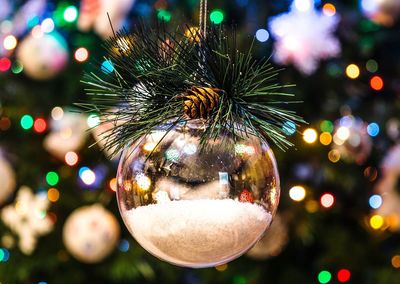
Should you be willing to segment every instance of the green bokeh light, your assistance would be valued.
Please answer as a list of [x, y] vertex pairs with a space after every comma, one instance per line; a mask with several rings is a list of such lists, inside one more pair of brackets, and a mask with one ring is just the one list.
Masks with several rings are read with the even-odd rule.
[[31, 128], [32, 128], [34, 122], [32, 116], [28, 115], [25, 115], [21, 118], [20, 123], [22, 128], [26, 130], [30, 129]]
[[15, 61], [12, 65], [11, 70], [14, 74], [18, 74], [22, 72], [23, 70], [23, 66], [19, 61]]
[[57, 173], [52, 171], [51, 171], [46, 174], [46, 182], [51, 186], [55, 186], [59, 181], [59, 177]]
[[162, 9], [161, 8], [158, 12], [157, 16], [158, 18], [159, 19], [163, 21], [168, 22], [170, 21], [172, 16], [170, 12], [166, 10]]
[[379, 67], [378, 68], [378, 64], [375, 60], [371, 59], [369, 60], [368, 60], [366, 64], [366, 68], [369, 72], [373, 73], [377, 72]]
[[74, 6], [68, 6], [65, 10], [63, 14], [64, 20], [67, 22], [71, 23], [75, 21], [77, 21], [76, 20], [78, 16], [78, 11], [76, 7]]
[[223, 22], [224, 18], [224, 13], [220, 10], [213, 10], [210, 15], [210, 20], [215, 24], [219, 24]]
[[325, 120], [321, 122], [320, 127], [321, 131], [323, 132], [327, 132], [332, 133], [334, 129], [334, 126], [332, 122], [328, 120]]
[[331, 273], [328, 271], [321, 271], [318, 275], [318, 281], [322, 284], [324, 284], [329, 283], [332, 277]]

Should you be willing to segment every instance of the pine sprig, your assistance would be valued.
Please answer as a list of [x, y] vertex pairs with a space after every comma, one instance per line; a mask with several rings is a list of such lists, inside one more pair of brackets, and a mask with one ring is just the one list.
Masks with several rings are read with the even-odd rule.
[[[228, 32], [215, 28], [207, 32], [205, 36], [192, 30], [184, 35], [177, 31], [170, 33], [161, 24], [153, 29], [143, 24], [136, 27], [132, 32], [122, 31], [106, 41], [105, 46], [108, 51], [107, 59], [112, 62], [114, 71], [109, 74], [87, 73], [82, 81], [88, 86], [86, 90], [92, 102], [78, 104], [88, 112], [99, 111], [104, 123], [112, 122], [114, 127], [105, 133], [105, 150], [113, 150], [115, 155], [131, 143], [138, 140], [160, 124], [167, 123], [170, 130], [176, 125], [194, 119], [185, 115], [182, 94], [193, 88], [203, 88], [203, 93], [208, 90], [220, 90], [217, 106], [207, 110], [207, 116], [201, 116], [207, 126], [201, 138], [201, 145], [206, 147], [207, 141], [227, 134], [234, 138], [244, 138], [250, 135], [255, 135], [266, 141], [271, 141], [283, 150], [293, 145], [287, 139], [283, 131], [283, 125], [288, 122], [296, 124], [305, 122], [299, 116], [283, 107], [287, 105], [292, 94], [281, 91], [291, 85], [282, 85], [276, 80], [279, 73], [267, 60], [261, 63], [252, 58], [252, 45], [246, 53], [238, 51], [235, 32]], [[202, 100], [194, 100], [205, 104], [210, 96], [203, 94]]]

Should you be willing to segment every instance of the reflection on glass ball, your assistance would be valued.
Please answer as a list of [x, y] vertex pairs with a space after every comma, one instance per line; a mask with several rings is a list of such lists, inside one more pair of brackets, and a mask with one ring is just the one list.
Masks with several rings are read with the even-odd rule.
[[118, 185], [118, 199], [120, 211], [126, 225], [139, 244], [156, 257], [176, 265], [197, 268], [215, 266], [231, 261], [249, 250], [263, 235], [270, 225], [278, 205], [280, 192], [279, 177], [274, 156], [270, 148], [255, 136], [249, 135], [240, 141], [236, 141], [228, 135], [222, 135], [216, 139], [208, 140], [205, 147], [200, 145], [200, 138], [206, 128], [199, 120], [175, 126], [168, 132], [170, 125], [161, 126], [128, 147], [122, 155], [117, 175]]

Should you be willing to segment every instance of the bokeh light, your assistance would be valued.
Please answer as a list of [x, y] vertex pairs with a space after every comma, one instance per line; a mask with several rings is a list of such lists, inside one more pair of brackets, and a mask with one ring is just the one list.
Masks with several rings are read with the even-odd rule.
[[313, 2], [314, 4], [313, 0], [295, 0], [294, 3], [296, 9], [302, 12], [305, 12], [311, 9]]
[[74, 6], [68, 6], [65, 10], [63, 16], [65, 21], [71, 23], [75, 21], [77, 19], [78, 15], [78, 11], [76, 7]]
[[270, 37], [269, 32], [265, 29], [259, 29], [258, 31], [257, 29], [256, 35], [256, 39], [261, 42], [265, 42], [268, 41], [269, 37]]
[[220, 272], [226, 271], [227, 267], [228, 269], [228, 264], [221, 264], [223, 265], [216, 266], [215, 269]]
[[100, 117], [96, 114], [92, 114], [88, 116], [87, 120], [87, 124], [89, 128], [92, 128], [98, 126], [100, 123]]
[[10, 255], [9, 251], [5, 248], [0, 248], [0, 262], [7, 262], [9, 259]]
[[25, 130], [28, 130], [32, 128], [34, 123], [34, 121], [32, 117], [33, 116], [27, 115], [23, 115], [20, 121], [20, 123], [21, 127]]
[[315, 129], [309, 128], [303, 132], [303, 138], [306, 143], [311, 144], [315, 142], [317, 140], [318, 136], [317, 131]]
[[157, 16], [159, 20], [163, 21], [168, 22], [171, 20], [172, 16], [171, 12], [168, 11], [163, 9], [159, 9], [161, 10], [158, 10]]
[[326, 193], [321, 196], [320, 201], [321, 205], [325, 208], [329, 208], [333, 206], [335, 201], [335, 199], [333, 195], [329, 193]]
[[375, 137], [379, 134], [380, 130], [380, 128], [378, 124], [376, 123], [370, 123], [367, 127], [367, 132], [371, 137]]
[[117, 180], [118, 179], [114, 178], [110, 180], [109, 185], [110, 189], [115, 192], [116, 192], [117, 188]]
[[367, 71], [371, 72], [369, 73], [374, 73], [378, 71], [379, 67], [378, 63], [376, 63], [378, 62], [372, 59], [371, 59], [367, 61], [366, 66]]
[[340, 140], [345, 141], [348, 139], [349, 139], [350, 135], [350, 131], [348, 127], [342, 126], [340, 127], [339, 127], [335, 135], [340, 139]]
[[327, 132], [332, 133], [334, 129], [334, 126], [332, 122], [328, 120], [325, 120], [321, 122], [320, 127], [321, 131], [323, 132]]
[[282, 130], [285, 134], [290, 136], [295, 134], [296, 132], [296, 128], [297, 128], [295, 123], [291, 121], [287, 121], [283, 124], [282, 129]]
[[289, 195], [291, 199], [297, 202], [303, 201], [306, 196], [306, 191], [304, 187], [300, 186], [293, 186], [289, 191]]
[[55, 26], [54, 22], [51, 18], [47, 18], [43, 20], [41, 24], [41, 28], [42, 32], [46, 33], [50, 33], [54, 30]]
[[127, 252], [129, 250], [130, 246], [129, 242], [125, 239], [122, 239], [120, 242], [118, 247], [121, 252]]
[[46, 181], [50, 186], [54, 186], [58, 184], [59, 180], [59, 177], [57, 173], [53, 171], [51, 171], [46, 174]]
[[92, 185], [96, 180], [96, 176], [95, 174], [90, 168], [86, 167], [82, 167], [79, 171], [79, 175], [83, 183], [87, 185]]
[[67, 165], [72, 166], [76, 165], [77, 164], [79, 159], [78, 154], [72, 151], [65, 153], [65, 161]]
[[338, 281], [342, 283], [345, 283], [349, 281], [351, 277], [351, 272], [347, 269], [340, 269], [337, 274]]
[[88, 50], [84, 47], [80, 47], [75, 51], [74, 56], [77, 62], [83, 62], [87, 60], [89, 56]]
[[64, 115], [64, 112], [62, 108], [57, 106], [52, 109], [51, 114], [52, 119], [57, 121], [62, 119]]
[[210, 19], [212, 23], [216, 24], [220, 24], [222, 23], [224, 19], [224, 15], [223, 11], [219, 10], [213, 10], [210, 14]]
[[336, 13], [336, 8], [333, 4], [329, 3], [325, 3], [323, 6], [322, 10], [325, 16], [329, 16], [330, 17], [335, 15]]
[[34, 122], [33, 128], [35, 132], [40, 133], [44, 133], [42, 132], [46, 131], [47, 127], [47, 123], [45, 119], [41, 118], [37, 118]]
[[326, 146], [331, 144], [332, 140], [332, 135], [328, 132], [323, 132], [320, 136], [320, 142], [321, 144]]
[[370, 219], [370, 224], [371, 228], [375, 229], [376, 230], [380, 229], [383, 225], [384, 224], [384, 220], [382, 216], [378, 215], [373, 215]]
[[11, 67], [11, 69], [12, 73], [17, 74], [21, 73], [23, 70], [23, 66], [21, 62], [17, 60], [15, 61], [14, 61]]
[[371, 78], [370, 83], [371, 88], [376, 91], [379, 91], [383, 89], [384, 85], [383, 79], [379, 76], [375, 76]]
[[372, 195], [369, 199], [369, 204], [371, 208], [376, 209], [380, 208], [383, 202], [383, 200], [381, 196], [376, 194], [374, 195]]
[[324, 284], [329, 283], [331, 280], [332, 276], [330, 272], [325, 270], [324, 270], [320, 272], [319, 271], [318, 278], [319, 283]]
[[59, 195], [60, 195], [59, 191], [55, 188], [50, 188], [47, 193], [48, 200], [53, 203], [58, 201], [59, 199]]
[[360, 70], [358, 66], [354, 64], [351, 64], [346, 67], [346, 74], [349, 78], [354, 79], [358, 78], [360, 74]]
[[16, 37], [12, 35], [9, 35], [4, 38], [3, 43], [4, 49], [9, 50], [14, 50], [17, 45], [17, 41]]
[[109, 74], [113, 72], [114, 71], [114, 67], [111, 61], [109, 60], [104, 60], [101, 66], [102, 73], [103, 72], [107, 74]]
[[396, 268], [400, 268], [400, 255], [396, 255], [392, 257], [391, 262], [393, 267]]
[[0, 58], [0, 70], [1, 72], [5, 72], [9, 70], [11, 66], [11, 62], [9, 58], [3, 57], [4, 58]]
[[151, 184], [151, 182], [150, 178], [144, 175], [144, 174], [140, 174], [135, 177], [138, 186], [141, 190], [146, 191], [150, 188]]

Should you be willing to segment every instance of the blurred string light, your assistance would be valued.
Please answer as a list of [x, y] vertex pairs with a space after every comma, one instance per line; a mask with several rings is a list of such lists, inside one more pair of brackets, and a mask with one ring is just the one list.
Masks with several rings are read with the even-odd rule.
[[100, 117], [96, 114], [92, 114], [88, 116], [87, 120], [87, 124], [89, 128], [92, 128], [98, 126], [100, 123]]
[[32, 128], [34, 123], [34, 121], [32, 117], [33, 116], [31, 116], [27, 114], [23, 116], [22, 115], [20, 122], [21, 127], [25, 130], [28, 130]]
[[7, 262], [9, 259], [10, 255], [9, 251], [5, 248], [0, 248], [0, 262]]
[[224, 17], [225, 17], [223, 12], [224, 11], [216, 9], [218, 10], [213, 10], [210, 14], [210, 19], [212, 23], [216, 24], [220, 24], [224, 21]]
[[400, 269], [400, 255], [396, 255], [392, 257], [391, 262], [391, 263], [393, 267], [398, 269], [399, 267]]
[[54, 31], [55, 26], [54, 22], [51, 18], [47, 18], [43, 20], [41, 24], [41, 28], [42, 32], [47, 33], [52, 33], [50, 32]]
[[350, 132], [349, 128], [345, 126], [340, 126], [342, 127], [339, 127], [335, 135], [339, 139], [343, 141], [346, 141], [350, 136]]
[[295, 0], [294, 3], [294, 7], [298, 10], [302, 12], [304, 12], [308, 11], [313, 7], [314, 1], [315, 0]]
[[270, 37], [269, 32], [265, 29], [260, 29], [256, 31], [256, 39], [260, 42], [264, 42], [268, 41], [269, 37]]
[[96, 177], [95, 173], [89, 168], [87, 167], [83, 167], [79, 169], [79, 173], [78, 173], [80, 178], [85, 185], [92, 185], [96, 181]]
[[312, 128], [307, 128], [303, 133], [303, 139], [306, 143], [311, 144], [312, 144], [317, 140], [318, 136], [317, 132], [316, 130]]
[[127, 252], [129, 250], [130, 246], [129, 242], [125, 239], [122, 239], [120, 242], [118, 247], [121, 252]]
[[373, 73], [377, 72], [379, 67], [377, 62], [375, 60], [371, 59], [367, 61], [366, 66], [367, 71], [371, 72], [369, 73]]
[[383, 202], [383, 200], [381, 196], [376, 194], [377, 195], [372, 195], [369, 199], [369, 204], [371, 208], [376, 209], [380, 208]]
[[336, 7], [331, 3], [325, 3], [323, 6], [322, 10], [324, 14], [325, 15], [329, 17], [331, 17], [335, 15], [336, 13]]
[[331, 144], [332, 140], [332, 135], [328, 132], [324, 132], [320, 135], [320, 139], [319, 139], [321, 144], [327, 146]]
[[291, 135], [290, 136], [295, 134], [296, 130], [296, 124], [294, 122], [290, 121], [287, 121], [283, 124], [282, 128], [283, 132], [287, 135]]
[[346, 75], [351, 79], [357, 79], [360, 75], [360, 71], [359, 67], [355, 64], [351, 64], [346, 67]]
[[321, 122], [320, 127], [321, 131], [323, 132], [327, 132], [332, 133], [334, 129], [334, 126], [332, 122], [328, 120], [325, 120]]
[[12, 73], [17, 74], [21, 73], [23, 70], [23, 66], [21, 62], [17, 60], [15, 61], [14, 61], [11, 67], [11, 69]]
[[384, 220], [382, 216], [378, 215], [374, 215], [370, 218], [369, 222], [372, 229], [377, 230], [381, 228], [384, 224]]
[[305, 207], [307, 211], [307, 212], [311, 213], [315, 213], [317, 212], [319, 207], [319, 203], [316, 201], [314, 200], [310, 200], [306, 202]]
[[138, 174], [135, 178], [136, 181], [138, 186], [141, 190], [146, 191], [150, 188], [151, 184], [151, 182], [150, 178], [143, 174]]
[[57, 185], [59, 181], [59, 177], [57, 173], [53, 171], [51, 171], [46, 174], [46, 183], [47, 181], [48, 185], [53, 186]]
[[331, 273], [329, 271], [323, 270], [324, 271], [320, 271], [318, 275], [318, 279], [319, 283], [324, 284], [329, 283], [331, 281], [332, 277]]
[[172, 16], [171, 12], [168, 11], [164, 9], [160, 9], [157, 14], [157, 18], [162, 21], [167, 22], [171, 21]]
[[341, 283], [345, 283], [349, 281], [350, 281], [351, 276], [351, 272], [347, 269], [340, 269], [337, 274], [338, 281]]
[[116, 192], [117, 188], [117, 180], [116, 178], [112, 178], [109, 183], [109, 186], [112, 191]]
[[74, 56], [76, 60], [76, 61], [80, 62], [84, 62], [88, 59], [89, 55], [89, 54], [88, 50], [84, 47], [80, 47], [75, 51]]
[[75, 21], [77, 19], [78, 15], [78, 9], [74, 6], [68, 6], [65, 10], [63, 14], [64, 20], [69, 23], [71, 23]]
[[44, 133], [42, 132], [46, 131], [47, 127], [47, 123], [45, 119], [41, 118], [36, 118], [38, 119], [35, 119], [33, 127], [34, 131], [38, 133]]
[[47, 192], [47, 196], [49, 201], [54, 203], [58, 201], [59, 199], [59, 195], [60, 195], [58, 190], [55, 188], [50, 188]]
[[333, 195], [329, 193], [326, 193], [321, 196], [320, 201], [321, 205], [325, 208], [330, 208], [334, 205], [335, 199]]
[[379, 134], [380, 130], [380, 128], [378, 124], [376, 123], [370, 123], [367, 127], [367, 132], [371, 137], [375, 137]]
[[223, 265], [219, 265], [215, 267], [216, 270], [220, 272], [224, 272], [228, 267], [228, 264], [221, 264]]
[[3, 41], [3, 45], [4, 49], [9, 50], [14, 50], [17, 45], [17, 41], [16, 37], [12, 35], [9, 35], [5, 37]]
[[52, 109], [51, 114], [52, 119], [58, 121], [62, 119], [64, 115], [64, 112], [62, 108], [58, 106], [57, 106]]
[[297, 202], [303, 201], [306, 196], [306, 191], [304, 187], [300, 186], [293, 186], [289, 191], [289, 195], [291, 199]]
[[1, 72], [5, 72], [9, 70], [11, 66], [11, 62], [10, 59], [9, 59], [5, 57], [1, 58], [0, 59], [0, 70]]
[[76, 165], [77, 164], [79, 159], [78, 154], [72, 151], [65, 153], [65, 161], [67, 165], [72, 166]]
[[101, 66], [101, 71], [104, 73], [109, 74], [113, 72], [114, 71], [114, 67], [111, 61], [110, 60], [107, 60], [103, 61], [103, 62]]
[[384, 85], [383, 79], [379, 76], [375, 76], [371, 78], [370, 83], [371, 88], [376, 91], [379, 91], [383, 89]]

